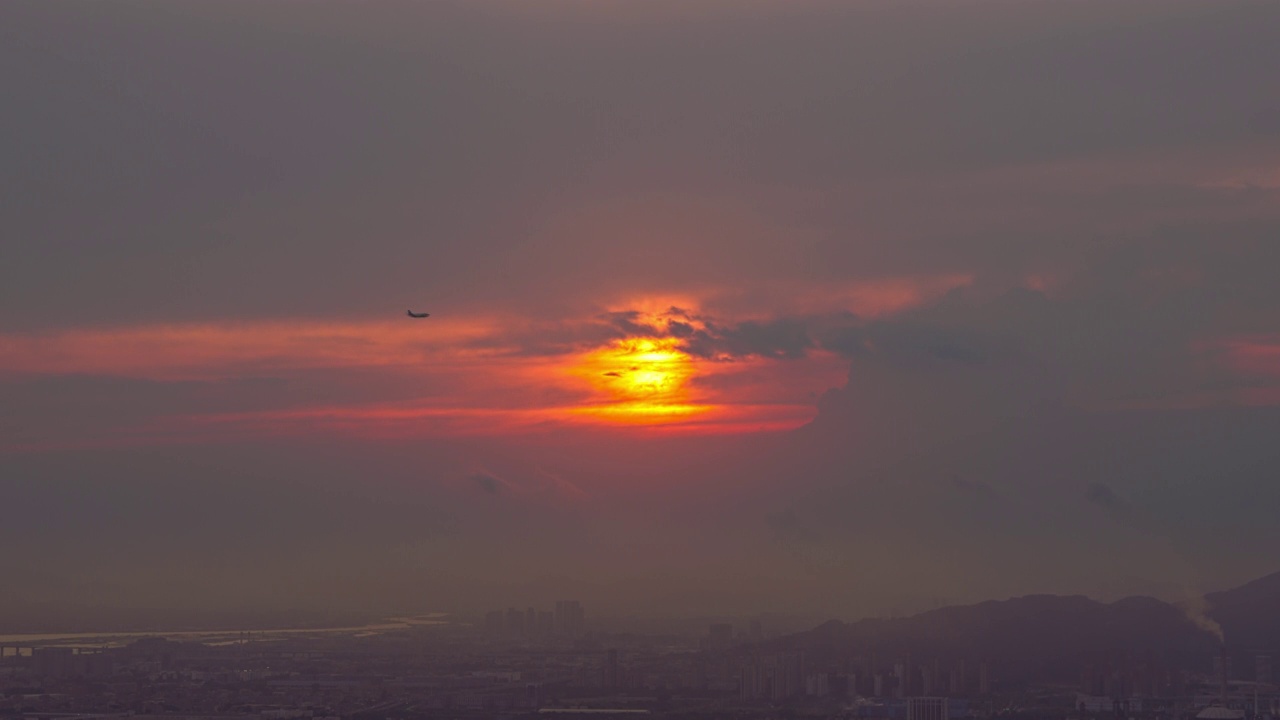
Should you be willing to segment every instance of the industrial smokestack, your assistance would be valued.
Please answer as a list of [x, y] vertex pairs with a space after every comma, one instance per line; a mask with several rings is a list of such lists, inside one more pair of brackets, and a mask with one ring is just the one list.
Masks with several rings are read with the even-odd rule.
[[1228, 658], [1227, 649], [1224, 642], [1221, 651], [1220, 671], [1221, 691], [1221, 701], [1222, 707], [1226, 708], [1228, 705], [1227, 701], [1228, 697], [1228, 675], [1227, 671], [1228, 663]]

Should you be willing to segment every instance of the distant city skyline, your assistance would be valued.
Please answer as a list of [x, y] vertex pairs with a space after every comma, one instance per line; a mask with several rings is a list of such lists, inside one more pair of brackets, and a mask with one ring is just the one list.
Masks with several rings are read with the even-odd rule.
[[800, 633], [767, 634], [758, 620], [709, 623], [692, 636], [580, 625], [586, 610], [578, 600], [557, 601], [562, 620], [554, 632], [530, 632], [525, 618], [556, 615], [533, 607], [490, 612], [483, 624], [426, 618], [325, 632], [240, 633], [234, 641], [159, 634], [116, 644], [86, 644], [83, 639], [29, 638], [14, 645], [0, 643], [0, 715], [113, 715], [159, 720], [219, 720], [362, 717], [389, 718], [530, 717], [552, 714], [639, 714], [673, 717], [772, 718], [780, 714], [877, 720], [987, 720], [1014, 715], [1025, 720], [1133, 718], [1147, 720], [1272, 720], [1280, 710], [1280, 689], [1271, 673], [1271, 656], [1280, 649], [1280, 572], [1207, 599], [1206, 613], [1226, 631], [1227, 645], [1182, 610], [1145, 597], [1106, 605], [1078, 597], [1036, 597], [938, 610], [895, 621], [871, 620], [853, 624], [827, 623]]

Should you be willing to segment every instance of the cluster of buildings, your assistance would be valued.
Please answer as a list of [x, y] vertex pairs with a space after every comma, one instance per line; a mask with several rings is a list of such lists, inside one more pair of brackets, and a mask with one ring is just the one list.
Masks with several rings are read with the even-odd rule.
[[948, 664], [935, 660], [929, 663], [913, 663], [909, 656], [887, 665], [880, 665], [874, 658], [816, 668], [806, 665], [804, 652], [751, 654], [742, 665], [739, 687], [741, 699], [782, 701], [799, 697], [839, 697], [905, 701], [922, 697], [962, 698], [991, 695], [991, 669], [987, 662], [970, 663], [965, 661]]
[[802, 695], [827, 695], [831, 689], [825, 685], [825, 675], [820, 685], [819, 676], [807, 676], [803, 652], [787, 652], [764, 655], [756, 655], [749, 658], [741, 669], [739, 687], [740, 698], [744, 700], [760, 700], [783, 701]]
[[1078, 691], [1082, 696], [1115, 699], [1134, 697], [1173, 697], [1186, 695], [1188, 687], [1188, 674], [1183, 670], [1166, 667], [1156, 663], [1131, 664], [1127, 662], [1112, 662], [1106, 660], [1087, 664], [1082, 668]]
[[[1257, 658], [1252, 681], [1227, 680], [1224, 660], [1223, 683], [1206, 673], [1175, 673], [1147, 659], [1101, 658], [1080, 670], [1080, 687], [1054, 683], [994, 686], [988, 662], [962, 659], [920, 661], [902, 652], [854, 657], [816, 647], [801, 651], [789, 638], [760, 639], [758, 627], [737, 632], [730, 623], [711, 624], [704, 636], [587, 630], [581, 603], [564, 601], [545, 611], [509, 611], [491, 614], [487, 623], [411, 627], [366, 635], [357, 633], [300, 635], [207, 644], [150, 638], [105, 647], [42, 646], [0, 649], [0, 720], [247, 720], [488, 720], [621, 711], [687, 718], [731, 717], [762, 720], [784, 712], [802, 716], [873, 720], [954, 720], [965, 718], [1024, 720], [1266, 720], [1280, 711], [1280, 695], [1271, 683], [1269, 657]], [[549, 641], [526, 641], [545, 634]]]
[[744, 631], [736, 631], [734, 624], [726, 622], [710, 623], [708, 635], [703, 644], [704, 649], [712, 651], [725, 650], [738, 645], [759, 642], [765, 638], [760, 619], [752, 619]]
[[[812, 667], [806, 668], [803, 653], [787, 652], [770, 655], [754, 655], [744, 669], [743, 689], [744, 697], [790, 697], [801, 694], [821, 696], [838, 695], [885, 700], [891, 699], [904, 700], [915, 697], [946, 697], [957, 698], [992, 695], [992, 675], [990, 662], [959, 659], [949, 663], [938, 659], [927, 662], [914, 662], [909, 654], [888, 662], [881, 662], [875, 654], [846, 662], [828, 663], [815, 675]], [[767, 692], [759, 691], [762, 682], [771, 689]]]
[[[1280, 689], [1273, 674], [1271, 655], [1263, 654], [1233, 658], [1224, 650], [1215, 657], [1211, 674], [1204, 677], [1160, 661], [1151, 654], [1136, 658], [1128, 654], [1109, 655], [1087, 664], [1082, 669], [1073, 708], [1078, 715], [1131, 717], [1137, 715], [1189, 716], [1197, 708], [1195, 716], [1201, 720], [1241, 720], [1246, 717], [1263, 718], [1280, 718]], [[1252, 666], [1237, 672], [1235, 659], [1247, 659]], [[1242, 679], [1238, 675], [1248, 675], [1251, 668], [1253, 676]]]
[[992, 676], [990, 663], [984, 660], [976, 662], [964, 659], [948, 662], [936, 660], [916, 664], [908, 654], [888, 665], [880, 665], [874, 657], [852, 674], [855, 692], [861, 696], [881, 698], [902, 698], [928, 696], [966, 697], [975, 695], [984, 696], [992, 694]]
[[488, 612], [485, 618], [485, 628], [491, 635], [518, 638], [579, 637], [585, 632], [585, 611], [580, 601], [568, 600], [556, 601], [554, 610], [541, 610], [531, 607], [525, 609], [511, 608], [504, 612], [499, 610]]

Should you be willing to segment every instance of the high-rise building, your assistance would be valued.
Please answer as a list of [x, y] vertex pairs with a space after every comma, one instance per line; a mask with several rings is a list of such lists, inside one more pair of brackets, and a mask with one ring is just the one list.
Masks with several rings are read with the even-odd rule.
[[803, 652], [793, 652], [784, 656], [783, 665], [785, 669], [786, 694], [775, 697], [781, 699], [794, 696], [802, 693], [804, 689], [804, 681], [806, 674], [805, 656]]
[[555, 629], [554, 614], [552, 611], [539, 611], [537, 617], [537, 635], [544, 637], [548, 637], [554, 634]]
[[571, 636], [581, 635], [585, 627], [585, 613], [580, 601], [562, 600], [556, 602], [555, 615], [555, 629], [557, 634]]
[[812, 697], [825, 697], [831, 694], [831, 676], [827, 673], [814, 673], [808, 675], [805, 680], [805, 695]]
[[1086, 664], [1081, 673], [1081, 678], [1079, 690], [1079, 694], [1090, 696], [1101, 696], [1103, 693], [1103, 681], [1096, 667], [1092, 664]]
[[525, 634], [529, 636], [534, 636], [538, 634], [537, 629], [537, 611], [532, 607], [528, 607], [525, 612], [525, 616], [523, 625]]
[[32, 661], [36, 675], [45, 678], [65, 678], [74, 675], [76, 657], [72, 648], [64, 647], [41, 647], [32, 649]]
[[731, 647], [733, 642], [733, 625], [728, 623], [718, 623], [710, 625], [707, 646], [710, 649], [725, 649]]
[[493, 611], [486, 614], [485, 625], [486, 629], [489, 633], [497, 635], [502, 634], [504, 627], [504, 617], [502, 611]]
[[906, 720], [949, 720], [948, 699], [939, 697], [912, 697], [907, 700], [907, 707]]
[[621, 687], [618, 654], [617, 649], [610, 649], [607, 654], [605, 669], [605, 673], [604, 684], [607, 689], [616, 690]]
[[753, 657], [741, 670], [740, 697], [745, 700], [766, 700], [780, 701], [803, 694], [806, 690], [806, 678], [804, 657], [803, 653], [797, 652]]
[[936, 659], [933, 665], [923, 664], [920, 669], [920, 678], [919, 693], [924, 696], [931, 696], [936, 694], [937, 690], [935, 681], [937, 670], [937, 662]]
[[754, 700], [763, 696], [763, 688], [764, 682], [763, 669], [758, 661], [754, 659], [742, 667], [740, 672], [739, 697], [743, 700]]
[[524, 635], [524, 624], [525, 614], [521, 611], [515, 608], [511, 608], [507, 611], [506, 620], [506, 625], [505, 627], [507, 634], [514, 636], [520, 636]]

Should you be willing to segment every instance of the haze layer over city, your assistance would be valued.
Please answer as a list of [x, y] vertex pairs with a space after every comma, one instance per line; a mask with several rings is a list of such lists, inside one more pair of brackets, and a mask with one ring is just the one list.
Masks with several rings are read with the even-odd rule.
[[[35, 677], [117, 677], [122, 671], [246, 679], [304, 656], [407, 637], [435, 649], [421, 672], [485, 672], [486, 682], [535, 682], [514, 706], [535, 711], [567, 688], [693, 688], [749, 701], [800, 697], [984, 697], [1067, 676], [1085, 697], [1127, 697], [1134, 686], [1188, 698], [1200, 682], [1226, 707], [1229, 680], [1270, 691], [1268, 606], [1280, 600], [1280, 282], [1280, 5], [1273, 2], [1095, 0], [522, 0], [299, 2], [291, 1], [0, 3], [0, 636], [0, 668], [18, 689]], [[1119, 644], [1144, 661], [1099, 660], [1105, 641], [1034, 660], [993, 629], [1022, 616], [1085, 625], [1044, 644], [1084, 642], [1094, 627], [1146, 628]], [[139, 692], [110, 711], [170, 715], [182, 703]], [[101, 646], [112, 662], [35, 652], [48, 644]], [[13, 713], [106, 712], [104, 704], [14, 704]], [[331, 711], [385, 714], [392, 701], [372, 691]], [[588, 653], [557, 666], [519, 654], [533, 646]], [[231, 706], [212, 699], [182, 708], [209, 715]]]

